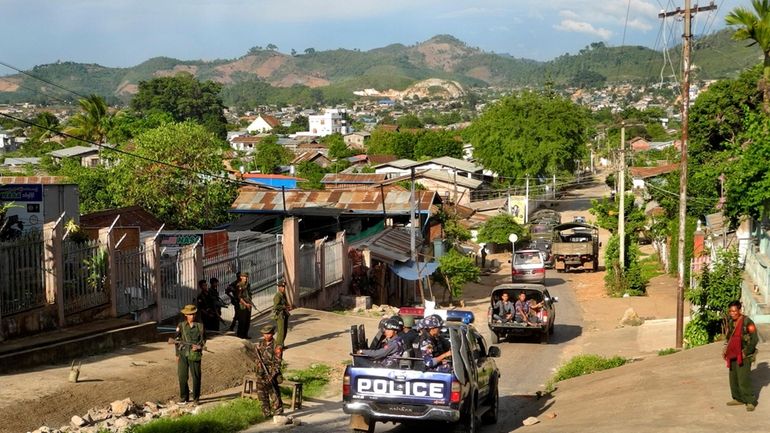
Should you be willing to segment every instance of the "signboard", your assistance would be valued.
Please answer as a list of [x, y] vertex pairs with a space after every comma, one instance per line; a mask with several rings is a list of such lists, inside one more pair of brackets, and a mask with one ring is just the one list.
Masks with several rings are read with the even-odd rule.
[[6, 184], [4, 185], [0, 185], [0, 202], [42, 202], [43, 198], [43, 189], [41, 184]]
[[181, 247], [194, 244], [197, 242], [202, 241], [202, 234], [198, 233], [172, 234], [165, 234], [161, 233], [159, 237], [161, 247], [170, 247], [174, 248]]
[[508, 208], [509, 212], [514, 218], [517, 223], [522, 225], [525, 224], [526, 202], [526, 196], [512, 196], [508, 196]]
[[0, 204], [7, 203], [13, 204], [7, 211], [6, 216], [14, 219], [17, 228], [22, 231], [31, 230], [39, 230], [44, 222], [43, 184], [5, 184], [0, 186]]

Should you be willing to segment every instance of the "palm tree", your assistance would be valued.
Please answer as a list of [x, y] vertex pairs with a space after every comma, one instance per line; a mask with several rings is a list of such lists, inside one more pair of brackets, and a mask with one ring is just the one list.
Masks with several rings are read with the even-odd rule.
[[743, 7], [738, 7], [732, 10], [725, 18], [727, 24], [733, 26], [738, 26], [733, 35], [733, 39], [738, 40], [753, 40], [748, 46], [757, 45], [761, 48], [764, 56], [763, 67], [763, 76], [760, 86], [763, 92], [763, 108], [765, 113], [770, 113], [770, 0], [752, 0], [753, 11]]
[[85, 140], [101, 144], [105, 140], [108, 130], [110, 118], [107, 105], [103, 98], [93, 94], [86, 98], [78, 101], [81, 108], [81, 112], [71, 117], [69, 125], [64, 131], [69, 134]]

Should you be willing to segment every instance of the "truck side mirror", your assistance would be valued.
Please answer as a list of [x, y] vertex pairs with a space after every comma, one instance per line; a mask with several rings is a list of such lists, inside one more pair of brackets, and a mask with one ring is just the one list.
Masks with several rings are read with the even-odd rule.
[[498, 346], [490, 346], [488, 350], [488, 356], [494, 358], [499, 357], [501, 356], [501, 352]]

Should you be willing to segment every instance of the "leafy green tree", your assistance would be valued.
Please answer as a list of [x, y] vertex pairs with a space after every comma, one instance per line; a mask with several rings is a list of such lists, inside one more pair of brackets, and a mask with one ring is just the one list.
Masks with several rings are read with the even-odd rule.
[[[604, 198], [600, 200], [592, 200], [592, 207], [588, 210], [591, 214], [596, 216], [596, 225], [609, 231], [612, 233], [616, 233], [618, 229], [619, 200], [612, 200], [608, 198]], [[627, 233], [637, 234], [645, 229], [646, 217], [643, 210], [634, 204], [633, 194], [627, 193], [625, 200], [625, 229]]]
[[336, 133], [325, 137], [321, 140], [324, 144], [328, 145], [329, 153], [329, 157], [333, 159], [340, 159], [350, 157], [355, 153], [350, 149], [349, 149], [345, 143], [342, 134]]
[[158, 111], [170, 113], [175, 121], [180, 122], [191, 120], [203, 125], [211, 132], [221, 139], [226, 138], [227, 133], [226, 126], [227, 122], [224, 116], [224, 105], [219, 95], [222, 89], [220, 84], [210, 81], [201, 82], [188, 73], [181, 73], [171, 77], [161, 77], [146, 81], [140, 81], [138, 92], [131, 101], [131, 108], [137, 112], [143, 115]]
[[135, 147], [132, 152], [146, 159], [123, 156], [115, 169], [115, 179], [112, 185], [113, 197], [119, 197], [123, 205], [140, 205], [173, 228], [196, 229], [213, 227], [227, 221], [229, 208], [237, 192], [235, 184], [212, 176], [223, 176], [222, 154], [225, 150], [218, 139], [201, 125], [191, 122], [167, 124], [144, 132], [135, 138]]
[[278, 49], [278, 48], [275, 44], [269, 43], [266, 47], [267, 51], [268, 50], [274, 51]]
[[275, 135], [271, 135], [262, 140], [257, 146], [254, 156], [254, 162], [259, 171], [266, 174], [275, 173], [280, 166], [290, 162], [292, 155], [286, 148], [279, 144]]
[[40, 143], [44, 142], [52, 138], [54, 134], [53, 130], [58, 130], [60, 123], [59, 119], [52, 113], [48, 111], [44, 111], [35, 116], [34, 122], [36, 125], [40, 125], [40, 127], [34, 126], [32, 128], [31, 139]]
[[433, 157], [448, 156], [456, 158], [462, 158], [463, 154], [462, 141], [455, 138], [455, 133], [451, 131], [433, 130], [421, 130], [416, 136], [417, 139], [414, 145], [413, 156], [417, 159], [428, 159]]
[[517, 223], [512, 215], [502, 213], [492, 217], [481, 226], [478, 235], [479, 242], [489, 243], [493, 243], [501, 245], [506, 245], [510, 243], [509, 238], [510, 234], [516, 234], [521, 240], [525, 233], [525, 229]]
[[527, 175], [532, 176], [571, 174], [576, 170], [576, 161], [582, 159], [586, 152], [586, 143], [588, 136], [589, 117], [585, 109], [562, 97], [542, 95], [532, 92], [521, 92], [510, 96], [493, 105], [465, 131], [466, 138], [474, 145], [474, 155], [483, 166], [506, 177], [513, 178], [523, 178]]
[[416, 115], [412, 114], [405, 114], [397, 119], [396, 122], [397, 125], [402, 128], [415, 129], [423, 128], [423, 124], [421, 120]]
[[324, 176], [327, 172], [324, 168], [313, 162], [309, 161], [302, 161], [297, 167], [297, 176], [307, 181], [299, 183], [299, 187], [303, 189], [319, 190], [324, 189], [323, 185], [321, 181]]
[[455, 299], [462, 296], [463, 288], [466, 283], [477, 281], [481, 272], [472, 258], [462, 255], [454, 249], [450, 249], [446, 254], [439, 259], [439, 271], [447, 287], [450, 297], [450, 304]]
[[133, 112], [125, 110], [121, 110], [112, 117], [111, 128], [108, 134], [108, 139], [111, 143], [120, 144], [124, 144], [136, 136], [148, 130], [153, 129], [165, 124], [175, 122], [170, 113], [164, 112], [151, 112], [144, 116], [140, 116]]
[[713, 265], [713, 271], [705, 267], [698, 279], [698, 285], [693, 289], [687, 290], [685, 296], [692, 305], [698, 307], [694, 311], [692, 319], [685, 327], [685, 342], [688, 347], [692, 347], [707, 344], [713, 342], [715, 338], [724, 332], [723, 327], [725, 316], [729, 303], [740, 298], [743, 277], [736, 248], [717, 251], [717, 259]]
[[304, 53], [308, 55], [311, 55], [316, 53], [316, 50], [314, 48], [310, 47], [304, 50]]
[[770, 0], [752, 0], [752, 5], [753, 11], [743, 7], [737, 7], [730, 12], [725, 18], [726, 24], [738, 27], [733, 35], [733, 39], [738, 40], [750, 40], [754, 41], [748, 46], [758, 45], [763, 54], [763, 78], [761, 84], [763, 95], [763, 109], [766, 114], [770, 114]]
[[59, 176], [65, 176], [78, 185], [78, 191], [80, 203], [80, 213], [88, 213], [122, 206], [122, 201], [121, 197], [115, 194], [113, 182], [115, 177], [112, 169], [105, 166], [87, 167], [83, 167], [78, 160], [72, 159], [65, 159], [55, 174]]
[[765, 114], [756, 113], [747, 115], [746, 128], [739, 138], [743, 145], [739, 147], [743, 150], [738, 161], [727, 180], [727, 213], [736, 220], [742, 215], [748, 215], [760, 220], [770, 206], [770, 171], [767, 166], [770, 159], [770, 117]]
[[589, 69], [580, 69], [573, 77], [569, 84], [571, 87], [586, 88], [596, 88], [604, 86], [607, 79], [605, 76]]
[[103, 143], [108, 132], [110, 124], [110, 116], [107, 105], [102, 97], [95, 95], [91, 95], [78, 101], [81, 111], [71, 117], [67, 126], [64, 131], [66, 133], [90, 142]]

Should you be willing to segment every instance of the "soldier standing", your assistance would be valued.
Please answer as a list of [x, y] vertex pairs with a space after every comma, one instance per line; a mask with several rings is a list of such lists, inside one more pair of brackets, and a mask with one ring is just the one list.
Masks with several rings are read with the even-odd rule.
[[198, 285], [200, 291], [196, 299], [196, 303], [198, 310], [201, 314], [200, 318], [203, 323], [204, 327], [207, 331], [219, 331], [219, 317], [216, 312], [216, 305], [213, 301], [208, 285], [205, 279], [200, 279]]
[[[263, 326], [260, 330], [263, 337], [257, 344], [255, 348], [256, 373], [257, 381], [256, 385], [258, 398], [261, 404], [263, 414], [266, 418], [272, 415], [281, 415], [283, 412], [283, 404], [280, 393], [279, 384], [282, 380], [280, 368], [281, 368], [281, 359], [280, 352], [273, 337], [275, 332], [275, 325], [270, 323]], [[271, 397], [274, 403], [271, 405]]]
[[240, 277], [241, 273], [237, 272], [235, 281], [234, 281], [227, 285], [225, 289], [225, 293], [230, 299], [231, 304], [234, 308], [233, 317], [229, 330], [231, 332], [235, 331], [238, 317], [239, 304], [238, 291], [238, 284], [240, 281]]
[[755, 359], [758, 340], [756, 326], [750, 318], [742, 314], [741, 310], [742, 306], [740, 301], [734, 301], [729, 304], [728, 311], [729, 315], [727, 337], [723, 351], [723, 356], [729, 369], [729, 380], [732, 398], [726, 405], [730, 406], [745, 405], [747, 411], [754, 411], [757, 404], [757, 399], [754, 393], [750, 375], [751, 365]]
[[243, 339], [249, 339], [249, 332], [251, 317], [251, 312], [253, 307], [252, 302], [252, 294], [250, 288], [250, 284], [248, 281], [249, 274], [242, 272], [239, 276], [239, 280], [236, 286], [238, 299], [238, 303], [236, 306], [236, 319], [238, 323], [236, 335]]
[[290, 313], [288, 312], [294, 308], [288, 302], [285, 291], [286, 287], [284, 280], [277, 283], [277, 291], [273, 299], [273, 318], [277, 325], [277, 332], [275, 338], [276, 346], [282, 353], [285, 347], [285, 339], [288, 329], [288, 325]]
[[205, 334], [203, 324], [194, 320], [198, 309], [193, 305], [187, 305], [180, 311], [186, 318], [176, 327], [176, 350], [177, 368], [180, 391], [180, 400], [181, 404], [186, 404], [190, 396], [190, 390], [188, 386], [188, 372], [192, 379], [192, 395], [194, 403], [198, 404], [200, 396], [201, 384], [201, 366], [202, 352], [205, 342]]

